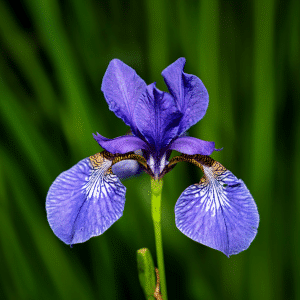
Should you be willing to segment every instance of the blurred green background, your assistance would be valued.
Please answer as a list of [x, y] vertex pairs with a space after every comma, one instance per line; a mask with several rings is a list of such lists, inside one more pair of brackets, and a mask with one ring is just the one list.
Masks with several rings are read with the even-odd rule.
[[102, 150], [91, 136], [96, 132], [111, 138], [124, 134], [129, 130], [109, 109], [100, 90], [102, 78], [111, 58], [118, 58], [135, 69], [148, 84], [157, 80], [158, 88], [166, 90], [160, 72], [179, 57], [184, 56], [187, 60], [185, 71], [201, 78], [210, 93], [209, 109], [203, 120], [189, 130], [190, 135], [206, 140], [215, 141], [218, 148], [224, 147], [223, 151], [212, 155], [246, 183], [257, 203], [261, 220], [257, 236], [248, 250], [229, 258], [219, 252], [192, 241], [177, 230], [174, 220], [174, 206], [183, 189], [200, 180], [201, 171], [188, 164], [180, 164], [164, 178], [163, 201], [163, 230], [166, 274], [169, 299], [300, 299], [300, 155], [300, 41], [300, 1], [261, 1], [158, 1], [95, 1], [22, 0], [12, 2], [0, 0], [0, 123], [1, 133], [0, 158], [0, 299], [145, 299], [138, 280], [136, 261], [136, 250], [147, 246], [155, 257], [154, 235], [150, 213], [149, 178], [146, 174], [123, 182], [127, 188], [127, 199], [123, 217], [101, 236], [69, 248], [54, 235], [47, 222], [45, 210], [45, 198], [52, 181], [63, 171], [68, 169], [80, 160]]

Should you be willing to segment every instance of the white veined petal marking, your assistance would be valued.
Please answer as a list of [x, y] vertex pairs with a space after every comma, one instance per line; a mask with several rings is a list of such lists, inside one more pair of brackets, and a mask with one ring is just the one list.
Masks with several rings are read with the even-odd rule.
[[162, 173], [163, 170], [168, 163], [167, 159], [166, 158], [166, 151], [160, 161], [159, 170], [159, 174]]
[[87, 200], [94, 197], [94, 199], [98, 199], [102, 197], [102, 196], [107, 197], [107, 189], [109, 188], [109, 184], [103, 179], [106, 177], [110, 174], [109, 169], [113, 162], [103, 157], [102, 153], [98, 153], [93, 156], [89, 157], [90, 162], [92, 167], [91, 173], [89, 179], [86, 184], [82, 187], [82, 190], [84, 190], [87, 196]]
[[[229, 201], [224, 192], [224, 178], [226, 178], [226, 172], [230, 173], [222, 165], [217, 162], [214, 162], [213, 166], [210, 167], [203, 165], [203, 169], [205, 177], [199, 182], [205, 185], [205, 192], [208, 193], [207, 202], [205, 210], [206, 212], [209, 211], [211, 212], [212, 216], [215, 216], [217, 210], [225, 206], [230, 207]], [[204, 201], [204, 197], [202, 201]]]
[[152, 155], [150, 155], [150, 156], [147, 163], [148, 163], [148, 165], [154, 174], [155, 172], [155, 163], [154, 159]]
[[[176, 225], [180, 231], [192, 239], [207, 246], [221, 251], [228, 256], [238, 253], [248, 248], [256, 235], [259, 222], [259, 216], [255, 202], [244, 182], [236, 177], [228, 170], [219, 163], [208, 157], [198, 156], [183, 157], [187, 162], [190, 157], [190, 162], [194, 163], [203, 170], [204, 174], [199, 183], [189, 186], [180, 196], [175, 205], [175, 219]], [[177, 157], [176, 160], [181, 161]]]
[[89, 239], [94, 236], [98, 236], [108, 229], [111, 225], [121, 217], [124, 209], [126, 188], [120, 181], [117, 176], [113, 174], [111, 170], [112, 160], [104, 153], [100, 153], [84, 159], [68, 170], [60, 174], [55, 180], [51, 186], [47, 195], [46, 204], [47, 216], [50, 226], [55, 234], [63, 241], [67, 244], [72, 244], [81, 243]]

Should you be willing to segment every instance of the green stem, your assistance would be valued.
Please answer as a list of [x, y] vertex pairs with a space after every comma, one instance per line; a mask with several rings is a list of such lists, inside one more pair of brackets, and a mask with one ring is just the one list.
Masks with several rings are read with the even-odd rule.
[[162, 190], [163, 182], [162, 180], [155, 180], [151, 177], [151, 203], [152, 217], [154, 226], [155, 236], [156, 250], [158, 267], [159, 271], [160, 281], [160, 285], [162, 297], [163, 300], [167, 300], [167, 293], [165, 275], [164, 265], [163, 252], [162, 240], [161, 227], [161, 194]]

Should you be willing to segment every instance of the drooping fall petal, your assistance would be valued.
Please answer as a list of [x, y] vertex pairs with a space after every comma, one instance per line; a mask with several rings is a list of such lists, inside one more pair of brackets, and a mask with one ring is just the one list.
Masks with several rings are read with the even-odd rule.
[[189, 186], [180, 196], [175, 206], [175, 215], [176, 225], [180, 231], [195, 241], [215, 249], [221, 251], [228, 256], [235, 254], [247, 249], [256, 235], [259, 222], [259, 217], [256, 205], [252, 196], [243, 181], [235, 177], [232, 173], [216, 161], [213, 165], [209, 166], [203, 165], [204, 176], [199, 183]]
[[117, 176], [110, 171], [111, 161], [105, 159], [101, 153], [82, 160], [70, 169], [62, 173], [55, 179], [48, 192], [46, 200], [46, 206], [48, 222], [53, 231], [61, 240], [67, 244], [73, 244], [85, 242], [92, 237], [100, 235], [122, 216], [124, 208], [126, 188], [120, 181]]

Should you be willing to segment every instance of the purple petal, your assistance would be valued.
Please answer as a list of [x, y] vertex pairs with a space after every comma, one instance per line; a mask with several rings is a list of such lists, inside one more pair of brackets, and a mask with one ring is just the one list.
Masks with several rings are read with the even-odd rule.
[[[117, 176], [108, 172], [111, 162], [101, 157], [101, 160], [97, 167], [93, 167], [90, 158], [86, 158], [81, 161], [70, 169], [64, 172], [58, 176], [49, 189], [46, 200], [46, 206], [48, 221], [53, 231], [59, 239], [68, 244], [82, 243], [94, 236], [98, 236], [108, 229], [112, 224], [122, 216], [124, 208], [126, 188], [121, 183]], [[100, 152], [94, 156], [101, 156]]]
[[183, 136], [178, 138], [172, 142], [168, 148], [171, 150], [175, 150], [182, 153], [190, 155], [198, 154], [205, 155], [209, 155], [215, 150], [215, 143], [213, 142], [204, 141], [196, 138], [187, 136]]
[[135, 151], [141, 149], [148, 149], [148, 145], [144, 141], [139, 138], [135, 136], [129, 135], [121, 136], [113, 139], [109, 139], [104, 137], [98, 133], [96, 134], [98, 135], [93, 134], [94, 139], [95, 139], [102, 148], [113, 154], [120, 153], [118, 154], [123, 154], [129, 152]]
[[121, 61], [117, 59], [113, 59], [110, 63], [103, 78], [101, 89], [109, 106], [109, 109], [114, 112], [116, 116], [120, 118], [135, 132], [136, 127], [133, 120], [133, 115], [135, 106], [137, 101], [146, 88], [146, 84], [137, 74], [134, 69], [125, 64]]
[[135, 110], [135, 120], [137, 127], [141, 133], [149, 143], [151, 145], [158, 151], [165, 146], [177, 135], [179, 123], [181, 119], [182, 115], [178, 110], [171, 95], [168, 94], [159, 90], [155, 87], [155, 82], [147, 87], [146, 91], [138, 101]]
[[203, 118], [206, 112], [208, 106], [209, 98], [208, 93], [203, 83], [197, 76], [189, 74], [184, 73], [183, 71], [185, 63], [185, 58], [180, 58], [163, 70], [162, 75], [169, 90], [171, 94], [174, 98], [178, 107], [183, 114], [183, 117], [180, 123], [180, 126], [178, 134], [179, 135], [189, 129], [193, 125]]
[[120, 180], [122, 180], [135, 176], [139, 175], [143, 170], [139, 163], [135, 160], [124, 160], [117, 163], [112, 166], [112, 170], [115, 175], [117, 175]]
[[221, 251], [228, 256], [235, 254], [247, 249], [256, 235], [259, 222], [259, 216], [255, 202], [246, 186], [242, 180], [238, 179], [228, 170], [216, 162], [220, 168], [215, 165], [211, 167], [203, 166], [205, 175], [199, 183], [190, 186], [180, 196], [175, 206], [175, 215], [176, 225], [180, 231], [195, 241], [215, 249]]

